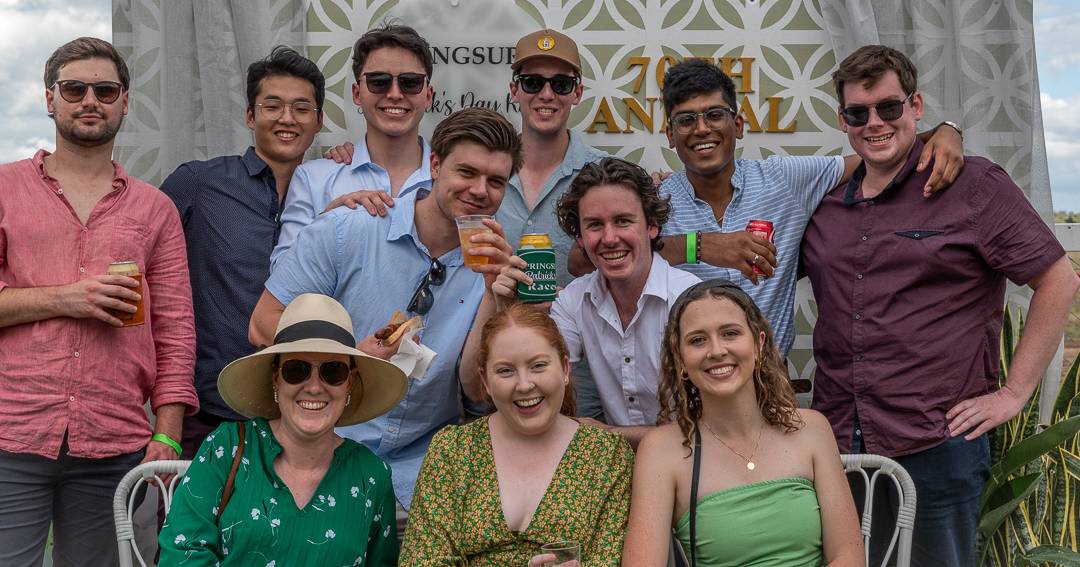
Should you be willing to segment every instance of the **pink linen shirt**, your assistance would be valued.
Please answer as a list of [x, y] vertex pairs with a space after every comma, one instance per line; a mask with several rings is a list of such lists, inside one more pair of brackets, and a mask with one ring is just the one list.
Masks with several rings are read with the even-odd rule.
[[131, 177], [116, 163], [113, 189], [94, 206], [84, 226], [69, 204], [57, 180], [46, 174], [43, 149], [31, 159], [0, 165], [0, 289], [60, 286], [105, 273], [111, 261], [136, 261], [143, 276], [144, 325], [116, 328], [97, 320], [60, 317], [0, 328], [0, 450], [57, 458], [66, 432], [71, 457], [100, 458], [135, 452], [147, 445], [152, 432], [143, 404], [149, 399], [153, 410], [170, 403], [185, 403], [192, 414], [199, 406], [193, 384], [194, 325], [184, 236], [176, 209], [167, 196], [146, 183]]

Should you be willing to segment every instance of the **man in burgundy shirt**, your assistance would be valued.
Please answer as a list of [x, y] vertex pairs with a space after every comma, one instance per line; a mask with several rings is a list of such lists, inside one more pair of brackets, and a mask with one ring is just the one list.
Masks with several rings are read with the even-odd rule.
[[[833, 77], [840, 104], [840, 122], [854, 150], [863, 160], [848, 183], [831, 191], [821, 203], [805, 233], [802, 246], [803, 266], [813, 286], [819, 314], [813, 337], [816, 363], [814, 407], [829, 417], [842, 452], [865, 452], [894, 457], [914, 476], [918, 497], [913, 565], [973, 566], [980, 497], [990, 468], [987, 431], [1015, 416], [1031, 395], [1056, 350], [1078, 283], [1060, 244], [1003, 169], [983, 158], [967, 156], [963, 170], [949, 190], [926, 199], [922, 191], [928, 174], [914, 171], [923, 144], [914, 135], [925, 102], [917, 89], [917, 71], [904, 54], [884, 46], [866, 46], [844, 59]], [[1023, 335], [1015, 354], [1006, 385], [998, 390], [999, 344], [1006, 280], [1034, 289]]]
[[[58, 48], [48, 60], [45, 71], [45, 101], [56, 126], [56, 150], [0, 166], [0, 375], [0, 566], [40, 567], [51, 522], [55, 545], [54, 566], [113, 565], [118, 561], [111, 505], [113, 493], [121, 476], [142, 461], [176, 458], [175, 441], [181, 439], [181, 418], [199, 407], [192, 382], [194, 331], [184, 237], [175, 207], [163, 193], [132, 177], [110, 159], [114, 138], [128, 107], [129, 74], [126, 65], [112, 45], [100, 39], [80, 38]], [[143, 278], [140, 294], [136, 279], [105, 274], [110, 262], [135, 261]], [[141, 297], [145, 312], [143, 325], [124, 327], [120, 318], [136, 309], [121, 300]], [[143, 406], [148, 399], [157, 418], [152, 428]]]

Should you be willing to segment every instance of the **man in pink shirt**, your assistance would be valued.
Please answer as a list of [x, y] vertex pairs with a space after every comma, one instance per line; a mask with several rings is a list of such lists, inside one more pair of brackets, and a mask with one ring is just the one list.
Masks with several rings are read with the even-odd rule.
[[[54, 566], [111, 565], [118, 563], [111, 507], [112, 494], [121, 476], [142, 461], [177, 458], [183, 415], [197, 411], [198, 403], [192, 381], [194, 339], [192, 306], [183, 233], [175, 207], [162, 192], [130, 176], [111, 159], [113, 141], [128, 107], [129, 74], [123, 59], [107, 41], [83, 37], [61, 46], [46, 62], [44, 99], [56, 125], [56, 152], [40, 151], [32, 158], [0, 166], [0, 429], [0, 566], [40, 566], [51, 522], [54, 535]], [[137, 263], [143, 281], [105, 273], [110, 263], [125, 261]], [[120, 318], [136, 309], [125, 301], [142, 297], [145, 323], [125, 327]], [[153, 430], [143, 407], [148, 399], [157, 418]]]

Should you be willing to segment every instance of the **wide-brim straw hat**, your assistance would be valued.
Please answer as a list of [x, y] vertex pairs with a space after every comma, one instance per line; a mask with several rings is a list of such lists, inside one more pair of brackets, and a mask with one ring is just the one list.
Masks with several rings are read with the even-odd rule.
[[226, 366], [218, 376], [218, 389], [223, 399], [232, 409], [245, 416], [272, 419], [280, 418], [280, 408], [273, 395], [273, 360], [276, 355], [296, 353], [343, 354], [351, 357], [358, 371], [350, 390], [351, 400], [336, 423], [337, 426], [353, 425], [370, 420], [389, 411], [403, 399], [409, 387], [405, 373], [390, 362], [368, 355], [357, 349], [351, 319], [344, 307], [332, 298], [320, 294], [308, 293], [296, 297], [285, 309], [278, 323], [273, 345], [253, 354], [236, 360]]

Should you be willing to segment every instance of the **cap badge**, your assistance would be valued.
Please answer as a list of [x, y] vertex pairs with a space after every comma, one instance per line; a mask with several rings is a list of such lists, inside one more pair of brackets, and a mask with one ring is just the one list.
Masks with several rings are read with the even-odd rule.
[[549, 51], [555, 47], [555, 38], [549, 35], [545, 35], [538, 40], [537, 45], [538, 48], [543, 51]]

